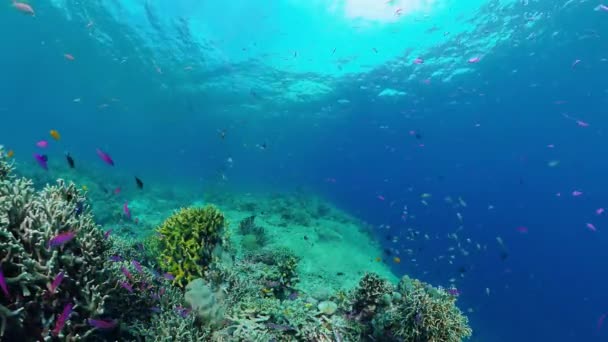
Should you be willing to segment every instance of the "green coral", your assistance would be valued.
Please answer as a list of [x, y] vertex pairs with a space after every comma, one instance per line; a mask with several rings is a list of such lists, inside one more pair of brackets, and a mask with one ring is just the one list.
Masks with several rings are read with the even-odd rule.
[[207, 206], [203, 208], [193, 207], [181, 209], [166, 220], [157, 230], [160, 235], [159, 252], [160, 250], [158, 261], [162, 269], [170, 273], [175, 277], [174, 284], [183, 287], [193, 279], [203, 277], [204, 272], [211, 262], [214, 248], [222, 243], [223, 228], [227, 225], [223, 213], [213, 206]]
[[390, 309], [384, 311], [375, 317], [373, 323], [377, 337], [387, 341], [410, 341], [417, 342], [421, 341], [436, 342], [458, 342], [472, 335], [472, 331], [468, 325], [468, 320], [455, 305], [456, 297], [440, 288], [435, 288], [418, 280], [404, 276], [400, 282], [398, 288], [400, 296], [394, 296]]

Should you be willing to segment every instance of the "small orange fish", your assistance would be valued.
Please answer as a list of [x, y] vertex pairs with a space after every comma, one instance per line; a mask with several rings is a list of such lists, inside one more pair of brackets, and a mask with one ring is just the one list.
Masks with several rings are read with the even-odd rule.
[[381, 262], [382, 260], [382, 258], [380, 257], [376, 257], [375, 260], [377, 262]]
[[54, 130], [50, 130], [50, 132], [49, 132], [52, 137], [57, 141], [59, 141], [61, 138], [61, 136], [58, 131], [53, 129]]
[[13, 150], [9, 150], [7, 153], [7, 158], [12, 158], [14, 156], [14, 152]]
[[401, 261], [399, 257], [394, 257], [393, 259], [394, 263], [395, 263], [399, 264]]

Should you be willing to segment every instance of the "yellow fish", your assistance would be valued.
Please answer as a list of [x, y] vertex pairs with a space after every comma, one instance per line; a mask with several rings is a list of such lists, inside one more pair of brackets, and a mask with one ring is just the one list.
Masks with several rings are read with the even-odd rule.
[[57, 141], [59, 141], [61, 138], [61, 136], [57, 130], [50, 130], [50, 135]]
[[87, 191], [88, 191], [88, 187], [86, 185], [82, 185], [82, 190]]
[[7, 158], [12, 158], [14, 156], [14, 152], [13, 150], [9, 150], [7, 153]]

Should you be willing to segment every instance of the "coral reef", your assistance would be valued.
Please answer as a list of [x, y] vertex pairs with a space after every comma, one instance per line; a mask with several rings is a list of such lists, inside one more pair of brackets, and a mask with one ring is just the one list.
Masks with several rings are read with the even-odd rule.
[[135, 258], [147, 259], [139, 244], [110, 236], [110, 231], [103, 232], [94, 222], [88, 203], [83, 194], [74, 184], [59, 180], [56, 185], [47, 185], [40, 192], [34, 188], [31, 180], [13, 176], [12, 164], [8, 164], [0, 147], [0, 167], [5, 167], [6, 173], [0, 182], [0, 294], [0, 337], [7, 340], [131, 340], [145, 335], [136, 327], [154, 320], [157, 311], [162, 313], [175, 303], [167, 300], [167, 293], [172, 293], [167, 280], [146, 266], [139, 263]]
[[219, 326], [223, 321], [225, 308], [222, 304], [223, 293], [220, 291], [213, 291], [213, 289], [200, 278], [198, 278], [190, 282], [186, 287], [185, 300], [190, 306], [197, 318], [205, 326], [214, 328]]
[[137, 321], [129, 328], [134, 340], [142, 341], [165, 342], [196, 342], [209, 341], [209, 334], [202, 330], [197, 322], [196, 315], [192, 314], [190, 310], [183, 306], [184, 302], [184, 295], [180, 288], [172, 286], [167, 286], [160, 288], [163, 292], [157, 305], [151, 310], [153, 314], [149, 321]]
[[87, 337], [96, 330], [88, 323], [88, 319], [101, 317], [104, 313], [105, 305], [115, 286], [111, 270], [105, 267], [108, 245], [101, 230], [96, 227], [84, 198], [74, 185], [58, 180], [55, 186], [46, 186], [41, 192], [36, 192], [30, 180], [11, 176], [12, 168], [6, 161], [0, 147], [0, 165], [6, 172], [0, 183], [0, 267], [2, 274], [0, 281], [6, 283], [6, 290], [0, 298], [0, 334], [9, 340], [16, 338], [42, 339], [52, 335], [74, 339]]
[[170, 273], [175, 277], [174, 284], [183, 287], [193, 279], [202, 277], [205, 270], [212, 261], [213, 250], [223, 243], [223, 234], [226, 224], [224, 216], [219, 210], [212, 206], [202, 208], [192, 207], [182, 209], [167, 219], [157, 230], [160, 240], [159, 247], [160, 253], [158, 261], [162, 269]]
[[[139, 231], [132, 234], [116, 227], [100, 229], [95, 223], [84, 192], [61, 180], [37, 192], [30, 179], [15, 178], [12, 165], [5, 157], [0, 146], [0, 332], [5, 340], [170, 341], [320, 341], [370, 341], [458, 342], [471, 334], [467, 320], [457, 308], [455, 294], [406, 277], [399, 282], [381, 265], [356, 253], [375, 251], [356, 229], [357, 225], [345, 218], [338, 219], [337, 210], [303, 196], [276, 197], [268, 204], [248, 199], [243, 205], [252, 210], [260, 210], [259, 218], [241, 212], [229, 217], [239, 222], [238, 236], [230, 237], [223, 213], [213, 206], [183, 208], [165, 220], [152, 235], [140, 231], [155, 225], [137, 226]], [[237, 253], [230, 248], [229, 238], [243, 239], [248, 236], [255, 238], [255, 248], [243, 248]], [[159, 222], [170, 212], [164, 210], [154, 218]], [[334, 242], [339, 240], [346, 247], [338, 251]], [[363, 274], [366, 268], [379, 272]], [[124, 222], [118, 216], [113, 222]], [[335, 224], [341, 220], [349, 224]]]
[[251, 250], [262, 247], [266, 244], [268, 240], [265, 231], [263, 227], [255, 225], [255, 215], [253, 215], [243, 219], [239, 224], [239, 233], [243, 236], [242, 245], [247, 249]]
[[352, 295], [352, 309], [351, 314], [358, 316], [359, 320], [364, 321], [370, 320], [382, 307], [387, 305], [385, 298], [392, 293], [393, 287], [391, 284], [377, 275], [372, 273], [367, 273], [361, 280], [357, 289], [355, 289]]
[[264, 274], [265, 282], [262, 291], [266, 296], [274, 296], [280, 299], [284, 299], [293, 294], [295, 290], [295, 286], [299, 279], [297, 269], [299, 260], [290, 250], [283, 248], [276, 248], [278, 249], [262, 251], [248, 255], [249, 260], [253, 262], [260, 262], [266, 266]]
[[457, 342], [471, 336], [472, 332], [468, 325], [468, 320], [455, 305], [456, 295], [450, 293], [441, 288], [435, 288], [418, 280], [404, 276], [398, 286], [399, 295], [393, 297], [393, 301], [389, 309], [385, 310], [374, 318], [375, 336], [387, 341], [412, 341], [417, 342], [421, 341], [438, 342]]

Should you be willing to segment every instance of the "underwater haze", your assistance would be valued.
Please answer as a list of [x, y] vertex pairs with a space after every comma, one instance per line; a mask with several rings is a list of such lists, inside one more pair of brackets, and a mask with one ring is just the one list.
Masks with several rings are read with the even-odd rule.
[[[398, 277], [407, 274], [432, 284], [459, 288], [458, 307], [468, 316], [473, 332], [472, 341], [606, 341], [608, 334], [604, 321], [608, 308], [606, 264], [608, 257], [608, 137], [608, 3], [601, 0], [279, 0], [268, 1], [153, 0], [28, 0], [34, 15], [6, 0], [0, 10], [0, 47], [0, 143], [14, 152], [14, 160], [29, 172], [53, 173], [66, 168], [64, 153], [69, 152], [79, 167], [95, 171], [98, 180], [140, 177], [148, 187], [182, 189], [202, 198], [206, 192], [271, 193], [302, 191], [322, 197], [369, 225], [385, 252], [379, 256]], [[49, 171], [42, 170], [31, 155], [42, 151], [35, 143], [48, 139]], [[96, 148], [110, 154], [115, 164], [111, 169], [98, 159]], [[58, 142], [48, 135], [51, 128], [62, 134]]]

